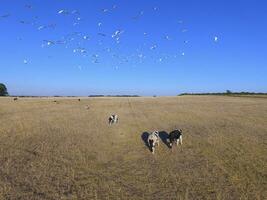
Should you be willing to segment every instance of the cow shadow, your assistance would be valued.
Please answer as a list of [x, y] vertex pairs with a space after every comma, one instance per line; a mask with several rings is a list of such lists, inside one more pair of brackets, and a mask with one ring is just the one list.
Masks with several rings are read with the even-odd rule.
[[163, 143], [169, 148], [171, 148], [169, 144], [168, 138], [169, 140], [169, 134], [165, 131], [160, 131], [159, 134], [159, 136]]
[[147, 132], [143, 132], [141, 136], [142, 139], [145, 145], [149, 150], [150, 151], [151, 151], [150, 147], [147, 140], [148, 140], [149, 133]]

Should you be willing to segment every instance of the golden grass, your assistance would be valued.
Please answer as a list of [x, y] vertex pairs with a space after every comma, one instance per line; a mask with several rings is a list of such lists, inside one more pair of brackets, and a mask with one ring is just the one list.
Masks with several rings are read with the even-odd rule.
[[[0, 199], [72, 199], [182, 199], [264, 199], [267, 195], [267, 100], [263, 98], [254, 98], [214, 96], [185, 96], [181, 97], [149, 98], [83, 98], [79, 103], [77, 99], [57, 98], [58, 104], [54, 102], [52, 98], [35, 99], [31, 98], [20, 99], [15, 102], [10, 98], [0, 98]], [[175, 128], [182, 128], [184, 132], [184, 145], [170, 150], [162, 141], [154, 156], [149, 152], [142, 139], [142, 134], [147, 131], [160, 130], [169, 132]], [[119, 124], [108, 126], [107, 119], [111, 113], [119, 114]], [[90, 106], [89, 110], [85, 109], [86, 104]]]

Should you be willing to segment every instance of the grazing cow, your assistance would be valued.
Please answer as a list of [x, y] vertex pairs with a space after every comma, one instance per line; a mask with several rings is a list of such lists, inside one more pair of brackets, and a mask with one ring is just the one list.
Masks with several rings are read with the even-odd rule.
[[179, 142], [181, 146], [182, 144], [182, 131], [181, 129], [177, 129], [175, 130], [171, 132], [170, 131], [169, 137], [170, 147], [172, 148], [174, 142], [176, 142], [177, 147]]
[[19, 99], [16, 97], [12, 100], [17, 101]]
[[81, 99], [78, 99], [78, 101], [81, 101]]
[[154, 155], [155, 149], [155, 145], [157, 144], [159, 147], [159, 132], [157, 131], [153, 131], [155, 132], [150, 133], [148, 137], [147, 142], [148, 145], [151, 150], [151, 151]]
[[118, 123], [118, 116], [113, 114], [113, 116], [112, 114], [109, 118], [109, 125], [116, 123]]

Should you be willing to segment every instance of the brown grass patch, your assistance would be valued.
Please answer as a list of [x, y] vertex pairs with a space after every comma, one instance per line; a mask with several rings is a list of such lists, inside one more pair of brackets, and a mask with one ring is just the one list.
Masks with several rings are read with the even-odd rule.
[[[84, 98], [79, 103], [77, 99], [57, 98], [58, 104], [54, 103], [52, 99], [20, 99], [15, 102], [10, 98], [0, 98], [0, 199], [154, 199], [263, 199], [267, 196], [266, 192], [267, 188], [267, 101], [263, 98], [243, 98], [216, 96], [183, 96], [185, 97], [158, 98]], [[169, 132], [175, 128], [182, 128], [184, 132], [184, 144], [171, 151], [162, 141], [154, 156], [149, 152], [142, 139], [142, 134], [147, 131], [159, 130]], [[113, 113], [119, 114], [119, 124], [110, 127], [107, 122], [107, 117]], [[90, 106], [89, 110], [85, 109], [86, 105]]]

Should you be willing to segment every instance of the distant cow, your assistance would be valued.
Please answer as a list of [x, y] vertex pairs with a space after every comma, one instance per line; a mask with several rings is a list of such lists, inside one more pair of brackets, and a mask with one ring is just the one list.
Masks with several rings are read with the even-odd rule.
[[113, 114], [113, 116], [112, 114], [109, 118], [109, 125], [116, 123], [118, 123], [118, 116]]
[[150, 133], [148, 137], [147, 142], [148, 145], [151, 150], [151, 151], [154, 155], [155, 149], [155, 145], [157, 144], [159, 147], [159, 132], [157, 131], [153, 131], [155, 132]]
[[170, 131], [169, 137], [170, 147], [172, 148], [174, 142], [176, 142], [177, 147], [179, 142], [181, 146], [182, 144], [182, 131], [181, 129], [177, 129], [175, 130], [171, 132]]
[[16, 97], [12, 100], [17, 101], [19, 99]]
[[78, 99], [78, 101], [81, 101], [81, 99]]

